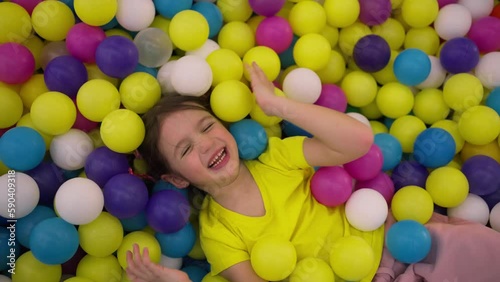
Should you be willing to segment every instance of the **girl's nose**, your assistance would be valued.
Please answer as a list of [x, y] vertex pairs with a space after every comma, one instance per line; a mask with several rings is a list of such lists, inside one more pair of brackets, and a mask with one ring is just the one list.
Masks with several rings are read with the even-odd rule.
[[199, 139], [199, 143], [198, 145], [201, 153], [205, 153], [209, 152], [213, 145], [213, 139], [205, 135], [201, 135]]

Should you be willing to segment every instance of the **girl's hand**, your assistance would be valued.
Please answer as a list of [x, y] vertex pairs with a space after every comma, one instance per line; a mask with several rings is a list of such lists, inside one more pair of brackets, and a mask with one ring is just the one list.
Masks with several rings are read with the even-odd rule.
[[128, 251], [126, 257], [128, 265], [126, 272], [130, 280], [134, 282], [191, 282], [191, 281], [186, 273], [180, 270], [167, 268], [152, 262], [149, 257], [149, 251], [145, 247], [141, 256], [138, 245], [134, 243], [133, 252]]
[[275, 91], [275, 87], [273, 83], [269, 81], [267, 77], [260, 67], [253, 61], [252, 65], [245, 65], [246, 68], [250, 75], [251, 80], [251, 84], [252, 90], [256, 99], [257, 104], [261, 107], [265, 114], [272, 116], [280, 116], [283, 109], [279, 109], [282, 105], [281, 101], [282, 97], [277, 96], [274, 91]]

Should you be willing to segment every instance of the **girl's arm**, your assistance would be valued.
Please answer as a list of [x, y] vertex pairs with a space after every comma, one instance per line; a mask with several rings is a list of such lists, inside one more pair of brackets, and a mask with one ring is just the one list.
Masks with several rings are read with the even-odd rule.
[[229, 281], [234, 282], [266, 282], [256, 274], [253, 269], [251, 265], [250, 261], [244, 261], [230, 267], [219, 274]]
[[304, 140], [304, 154], [307, 161], [311, 166], [330, 166], [343, 164], [356, 159], [367, 153], [373, 142], [373, 134], [371, 128], [346, 114], [321, 106], [299, 102], [288, 98], [274, 95], [274, 86], [267, 78], [261, 69], [254, 62], [252, 66], [247, 66], [249, 72], [251, 76], [252, 89], [258, 104], [266, 114], [277, 116], [292, 123], [313, 135], [315, 137]]

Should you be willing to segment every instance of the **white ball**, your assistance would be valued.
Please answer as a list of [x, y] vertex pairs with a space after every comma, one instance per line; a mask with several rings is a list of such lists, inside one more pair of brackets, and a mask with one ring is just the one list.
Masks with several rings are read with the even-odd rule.
[[54, 202], [55, 208], [60, 217], [72, 224], [76, 225], [80, 225], [89, 223], [98, 217], [102, 211], [104, 206], [104, 197], [101, 188], [93, 181], [89, 179], [80, 177], [76, 177], [68, 180], [62, 184], [56, 193]]
[[205, 42], [200, 48], [190, 51], [186, 51], [186, 55], [193, 55], [198, 56], [201, 58], [205, 59], [214, 51], [220, 49], [220, 47], [218, 43], [210, 39], [209, 39], [205, 41]]
[[146, 28], [150, 26], [154, 19], [156, 11], [154, 4], [152, 0], [118, 0], [118, 6], [116, 14], [116, 18], [119, 24], [124, 28], [130, 31], [139, 31]]
[[7, 173], [1, 176], [0, 177], [0, 216], [7, 219], [19, 219], [31, 213], [39, 202], [40, 194], [39, 188], [35, 180], [30, 176], [21, 172], [16, 172], [12, 174]]
[[457, 4], [449, 4], [440, 9], [439, 13], [434, 23], [434, 27], [438, 35], [443, 39], [447, 40], [458, 37], [462, 37], [466, 35], [471, 27], [472, 21], [472, 16], [470, 11], [465, 6]]
[[486, 88], [492, 89], [500, 86], [500, 68], [497, 66], [500, 66], [500, 52], [490, 52], [481, 57], [478, 64], [475, 69], [475, 74], [476, 76]]
[[470, 12], [473, 20], [479, 19], [488, 16], [492, 11], [494, 7], [494, 0], [458, 0], [458, 4], [462, 5], [467, 8]]
[[439, 88], [444, 83], [447, 73], [447, 72], [442, 66], [440, 62], [439, 58], [438, 58], [434, 56], [428, 56], [430, 60], [431, 64], [431, 70], [427, 78], [421, 83], [416, 86], [418, 89], [435, 88]]
[[346, 114], [353, 118], [361, 122], [371, 128], [371, 125], [368, 119], [363, 115], [359, 113], [355, 112], [350, 112]]
[[489, 216], [489, 222], [491, 226], [491, 228], [499, 232], [500, 232], [500, 203], [497, 203], [492, 209]]
[[288, 73], [284, 79], [283, 84], [283, 91], [288, 98], [298, 101], [311, 104], [317, 101], [321, 93], [322, 86], [321, 81], [318, 75], [313, 71], [307, 68], [296, 68]]
[[368, 188], [364, 188], [354, 191], [351, 196], [345, 204], [345, 212], [348, 222], [354, 227], [359, 230], [369, 232], [377, 229], [385, 223], [388, 215], [388, 206], [386, 201], [382, 195], [376, 190]]
[[53, 161], [56, 165], [66, 170], [75, 170], [83, 168], [88, 155], [93, 151], [94, 147], [92, 139], [84, 131], [77, 129], [70, 129], [69, 131], [61, 135], [54, 137], [50, 146], [50, 154]]
[[170, 79], [173, 87], [178, 94], [188, 96], [201, 96], [207, 92], [212, 84], [213, 75], [209, 64], [203, 58], [192, 55], [186, 55], [177, 60], [171, 73], [171, 77]]
[[136, 34], [133, 41], [138, 50], [139, 54], [139, 63], [144, 66], [154, 68], [159, 67], [167, 63], [172, 55], [173, 51], [173, 45], [171, 40], [167, 33], [161, 29], [157, 28], [150, 27], [142, 30]]
[[2, 275], [0, 275], [0, 282], [12, 282], [12, 281], [9, 277]]
[[488, 224], [489, 214], [490, 212], [487, 204], [481, 197], [474, 194], [469, 194], [465, 200], [458, 207], [448, 208], [447, 213], [448, 217], [455, 217], [460, 218], [471, 221], [480, 223], [484, 225]]
[[161, 258], [159, 264], [165, 267], [172, 269], [181, 269], [183, 263], [183, 259], [181, 258], [174, 258], [168, 257], [164, 255], [161, 255]]
[[171, 76], [173, 68], [174, 69], [176, 61], [178, 60], [172, 60], [161, 66], [157, 74], [157, 79], [160, 85], [162, 93], [165, 94], [171, 94], [175, 93], [175, 90], [172, 85], [171, 80]]

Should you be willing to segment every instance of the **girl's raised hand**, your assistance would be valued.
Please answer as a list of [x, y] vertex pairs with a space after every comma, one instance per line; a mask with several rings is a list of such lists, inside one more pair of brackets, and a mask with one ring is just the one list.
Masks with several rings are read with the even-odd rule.
[[167, 268], [152, 262], [149, 257], [149, 251], [145, 247], [141, 256], [138, 245], [134, 243], [133, 252], [128, 251], [126, 257], [128, 265], [126, 272], [130, 280], [134, 282], [191, 282], [191, 281], [186, 273], [180, 270]]
[[280, 116], [280, 100], [282, 97], [275, 95], [275, 87], [273, 83], [269, 81], [267, 77], [260, 67], [253, 61], [252, 65], [245, 65], [246, 69], [250, 75], [251, 81], [251, 86], [257, 103], [266, 114], [269, 115]]

